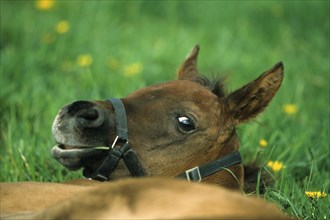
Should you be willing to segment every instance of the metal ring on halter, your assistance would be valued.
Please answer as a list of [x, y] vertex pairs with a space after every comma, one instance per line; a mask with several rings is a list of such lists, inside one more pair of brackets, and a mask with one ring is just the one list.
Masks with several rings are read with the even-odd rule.
[[111, 147], [112, 150], [116, 144], [117, 140], [118, 140], [119, 136], [116, 136], [116, 137]]

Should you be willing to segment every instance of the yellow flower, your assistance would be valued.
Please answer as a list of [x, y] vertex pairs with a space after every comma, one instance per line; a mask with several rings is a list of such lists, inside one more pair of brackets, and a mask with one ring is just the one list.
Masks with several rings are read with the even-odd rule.
[[65, 20], [61, 20], [63, 21], [58, 22], [55, 27], [56, 32], [60, 34], [62, 34], [66, 33], [69, 29], [69, 23]]
[[55, 0], [37, 0], [35, 5], [38, 10], [49, 10], [53, 8], [55, 4]]
[[269, 144], [268, 143], [265, 139], [261, 139], [259, 142], [259, 146], [264, 148], [265, 147]]
[[93, 61], [93, 60], [90, 54], [81, 54], [83, 55], [79, 55], [77, 59], [77, 64], [82, 67], [87, 67], [91, 65]]
[[278, 172], [279, 171], [283, 168], [284, 168], [283, 163], [282, 163], [278, 161], [268, 161], [267, 166], [271, 168], [274, 172]]
[[131, 77], [136, 75], [140, 73], [143, 69], [143, 64], [139, 62], [134, 62], [136, 63], [133, 63], [124, 67], [124, 75], [128, 77]]
[[289, 115], [292, 115], [296, 113], [298, 110], [296, 105], [294, 104], [285, 104], [283, 107], [284, 114], [285, 113]]
[[314, 199], [318, 198], [317, 199], [326, 197], [328, 195], [324, 192], [316, 191], [305, 191], [305, 195], [310, 198]]

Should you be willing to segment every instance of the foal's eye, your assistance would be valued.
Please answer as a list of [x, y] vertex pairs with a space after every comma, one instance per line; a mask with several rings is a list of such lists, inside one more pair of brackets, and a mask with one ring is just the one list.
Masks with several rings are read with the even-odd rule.
[[194, 130], [195, 128], [194, 122], [189, 118], [185, 116], [178, 116], [177, 118], [179, 126], [179, 127], [182, 131], [187, 132]]

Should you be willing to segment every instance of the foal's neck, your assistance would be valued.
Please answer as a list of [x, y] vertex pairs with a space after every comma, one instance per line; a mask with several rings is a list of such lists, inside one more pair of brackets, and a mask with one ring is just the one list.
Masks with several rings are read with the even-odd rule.
[[[204, 179], [203, 181], [208, 183], [220, 185], [231, 189], [241, 189], [243, 188], [244, 178], [244, 173], [243, 166], [242, 164], [239, 164], [232, 166], [214, 174]], [[236, 151], [238, 151], [239, 147], [239, 140], [236, 133], [235, 129], [233, 129], [225, 140], [221, 142], [221, 149], [218, 155], [218, 158], [222, 157]]]

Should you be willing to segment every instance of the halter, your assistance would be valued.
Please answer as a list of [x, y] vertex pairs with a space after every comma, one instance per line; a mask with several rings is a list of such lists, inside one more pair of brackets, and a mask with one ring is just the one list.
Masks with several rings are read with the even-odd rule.
[[[146, 173], [134, 151], [132, 149], [129, 143], [126, 113], [125, 108], [121, 100], [116, 98], [107, 100], [113, 105], [115, 114], [116, 128], [116, 137], [110, 149], [109, 150], [109, 154], [104, 160], [98, 169], [94, 173], [90, 173], [84, 168], [83, 174], [85, 177], [90, 178], [95, 180], [104, 181], [108, 180], [109, 175], [115, 170], [118, 164], [120, 159], [124, 158], [123, 159], [132, 176], [137, 177], [146, 176]], [[182, 173], [177, 176], [177, 178], [182, 178], [195, 182], [200, 182], [203, 178], [234, 165], [241, 163], [241, 157], [239, 152], [234, 152], [223, 157], [201, 166], [197, 166]]]
[[[145, 176], [146, 174], [135, 153], [131, 148], [129, 143], [128, 134], [127, 121], [125, 109], [123, 104], [120, 99], [111, 99], [107, 100], [113, 105], [115, 111], [116, 131], [116, 137], [110, 149], [109, 150], [109, 154], [102, 163], [100, 167], [93, 173], [89, 174], [85, 168], [82, 174], [86, 177], [96, 180], [104, 181], [108, 180], [108, 176], [115, 170], [118, 164], [120, 159], [123, 158], [125, 163], [131, 174], [133, 177]], [[123, 142], [122, 146], [118, 145]]]

